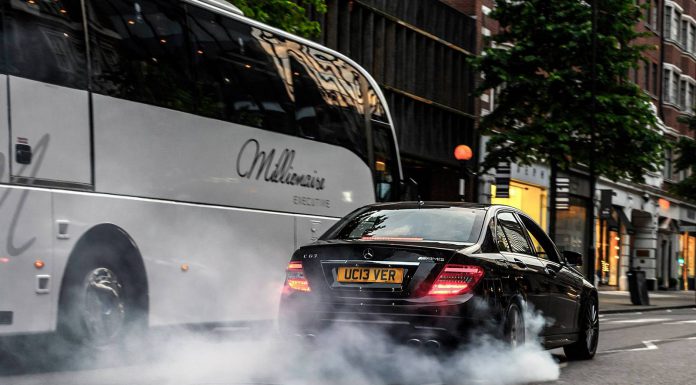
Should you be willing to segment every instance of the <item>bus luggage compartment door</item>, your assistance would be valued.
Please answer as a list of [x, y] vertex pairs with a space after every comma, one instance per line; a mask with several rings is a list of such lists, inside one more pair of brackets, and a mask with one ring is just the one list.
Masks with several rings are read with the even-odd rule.
[[18, 77], [10, 76], [10, 107], [12, 140], [12, 175], [18, 183], [34, 183], [38, 181], [63, 182], [84, 185], [91, 185], [91, 167], [88, 92]]

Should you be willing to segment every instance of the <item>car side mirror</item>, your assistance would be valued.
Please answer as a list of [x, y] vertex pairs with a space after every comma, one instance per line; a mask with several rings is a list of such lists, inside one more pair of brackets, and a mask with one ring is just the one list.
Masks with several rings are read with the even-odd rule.
[[567, 262], [568, 264], [576, 266], [581, 266], [583, 258], [582, 259], [582, 254], [579, 253], [574, 251], [565, 250], [564, 252], [563, 250], [563, 256]]

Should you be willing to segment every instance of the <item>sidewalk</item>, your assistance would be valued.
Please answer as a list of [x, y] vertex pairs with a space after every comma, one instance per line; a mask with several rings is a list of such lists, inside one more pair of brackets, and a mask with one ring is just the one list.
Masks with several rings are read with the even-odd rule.
[[637, 306], [631, 304], [630, 295], [628, 291], [599, 291], [599, 305], [600, 313], [605, 314], [629, 312], [646, 311], [692, 307], [696, 307], [696, 292], [692, 291], [659, 291], [649, 292], [649, 296], [650, 306]]

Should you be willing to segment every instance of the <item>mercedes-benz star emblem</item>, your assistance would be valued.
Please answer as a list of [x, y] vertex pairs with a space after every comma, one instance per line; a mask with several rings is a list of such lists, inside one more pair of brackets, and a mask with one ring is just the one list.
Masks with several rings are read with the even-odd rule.
[[373, 250], [370, 248], [368, 248], [364, 250], [363, 255], [364, 259], [372, 259], [374, 256]]

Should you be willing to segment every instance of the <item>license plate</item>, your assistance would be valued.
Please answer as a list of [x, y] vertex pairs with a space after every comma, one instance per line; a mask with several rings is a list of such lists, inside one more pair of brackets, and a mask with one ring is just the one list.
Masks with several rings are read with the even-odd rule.
[[403, 268], [371, 268], [363, 267], [339, 267], [337, 277], [338, 282], [351, 283], [391, 283], [400, 284], [403, 280]]

